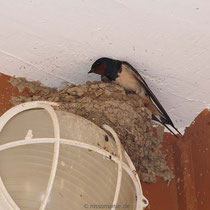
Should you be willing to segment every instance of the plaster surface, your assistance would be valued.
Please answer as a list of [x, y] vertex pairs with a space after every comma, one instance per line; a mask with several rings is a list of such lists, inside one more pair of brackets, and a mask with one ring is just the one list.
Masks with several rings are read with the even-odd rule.
[[0, 72], [17, 76], [23, 76], [29, 79], [39, 80], [46, 85], [59, 87], [63, 81], [71, 83], [84, 83], [88, 80], [96, 80], [100, 77], [87, 74], [93, 61], [101, 56], [107, 56], [128, 61], [141, 73], [161, 102], [177, 126], [181, 129], [188, 125], [201, 110], [210, 106], [210, 98], [209, 94], [210, 84], [210, 27], [210, 1], [206, 0], [201, 1], [197, 0], [176, 1], [158, 0], [135, 0], [131, 1], [121, 0], [46, 0], [24, 0], [20, 1], [10, 0], [0, 0]]

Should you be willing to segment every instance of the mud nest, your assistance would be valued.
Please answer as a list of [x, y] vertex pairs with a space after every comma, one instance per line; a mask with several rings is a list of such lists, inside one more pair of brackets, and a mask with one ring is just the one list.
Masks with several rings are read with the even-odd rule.
[[163, 126], [157, 126], [157, 137], [154, 136], [153, 128], [154, 124], [151, 119], [151, 112], [143, 105], [141, 97], [133, 93], [127, 94], [123, 88], [113, 83], [95, 82], [88, 82], [84, 85], [72, 85], [60, 90], [42, 86], [39, 82], [31, 82], [27, 81], [23, 78], [12, 78], [10, 82], [13, 86], [17, 87], [23, 96], [16, 97], [12, 98], [12, 103], [15, 105], [26, 101], [43, 100], [58, 102], [62, 105], [59, 108], [59, 109], [79, 115], [93, 122], [99, 126], [106, 124], [112, 127], [117, 133], [125, 150], [127, 151], [135, 166], [141, 180], [148, 182], [156, 182], [156, 176], [164, 177], [164, 180], [169, 181], [174, 177], [173, 174], [166, 163], [165, 158], [160, 149], [163, 136]]

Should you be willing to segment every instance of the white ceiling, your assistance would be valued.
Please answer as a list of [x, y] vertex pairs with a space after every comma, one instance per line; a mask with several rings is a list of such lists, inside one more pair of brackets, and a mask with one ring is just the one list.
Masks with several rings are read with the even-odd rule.
[[160, 100], [177, 126], [182, 129], [190, 123], [199, 112], [210, 105], [210, 98], [209, 94], [210, 84], [210, 0], [188, 0], [183, 1], [171, 0], [99, 0], [15, 0], [0, 0], [0, 71], [9, 75], [24, 76], [29, 79], [39, 80], [49, 86], [59, 86], [61, 82], [66, 81], [73, 83], [84, 83], [88, 80], [100, 79], [96, 76], [87, 74], [93, 61], [102, 56], [107, 56], [126, 60], [139, 70]]

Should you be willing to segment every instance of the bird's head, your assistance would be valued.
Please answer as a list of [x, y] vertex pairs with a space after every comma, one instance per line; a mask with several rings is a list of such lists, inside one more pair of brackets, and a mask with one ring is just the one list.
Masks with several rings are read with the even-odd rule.
[[105, 72], [109, 67], [112, 63], [113, 61], [112, 59], [103, 57], [104, 58], [97, 59], [93, 64], [90, 71], [87, 73], [93, 73], [101, 75], [104, 75]]

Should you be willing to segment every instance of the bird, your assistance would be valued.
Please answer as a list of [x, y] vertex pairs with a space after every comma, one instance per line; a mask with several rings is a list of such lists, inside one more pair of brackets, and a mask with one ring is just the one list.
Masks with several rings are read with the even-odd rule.
[[128, 91], [134, 92], [142, 98], [145, 106], [151, 111], [153, 120], [158, 122], [168, 129], [175, 137], [180, 138], [168, 127], [171, 126], [178, 134], [182, 135], [179, 131], [174, 125], [174, 124], [169, 116], [159, 101], [146, 82], [136, 69], [132, 65], [125, 61], [122, 61], [105, 57], [103, 57], [98, 59], [92, 64], [91, 69], [88, 73], [94, 73], [100, 75], [102, 81], [106, 81], [113, 82], [119, 85]]

